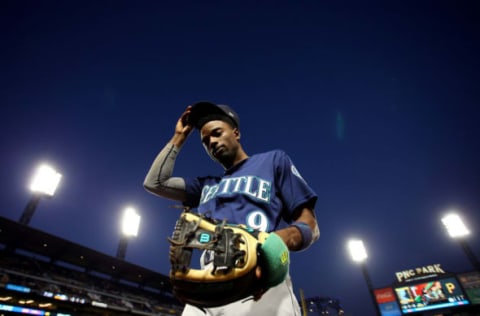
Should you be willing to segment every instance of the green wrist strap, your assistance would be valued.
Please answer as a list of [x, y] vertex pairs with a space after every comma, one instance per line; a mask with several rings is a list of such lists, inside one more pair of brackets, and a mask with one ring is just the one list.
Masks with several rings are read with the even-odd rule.
[[267, 274], [266, 282], [268, 287], [272, 287], [277, 285], [284, 281], [288, 273], [290, 260], [289, 259], [289, 251], [286, 245], [281, 238], [281, 237], [274, 233], [270, 233], [261, 246], [260, 249], [262, 256], [263, 273]]

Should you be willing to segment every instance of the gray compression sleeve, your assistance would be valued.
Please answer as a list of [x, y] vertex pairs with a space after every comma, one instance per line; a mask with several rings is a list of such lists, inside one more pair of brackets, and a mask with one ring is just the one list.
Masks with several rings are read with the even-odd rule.
[[175, 161], [180, 149], [169, 143], [161, 150], [153, 162], [151, 167], [146, 176], [143, 184], [145, 189], [150, 192], [168, 199], [179, 201], [185, 201], [186, 197], [185, 182], [183, 178], [177, 177], [172, 177]]

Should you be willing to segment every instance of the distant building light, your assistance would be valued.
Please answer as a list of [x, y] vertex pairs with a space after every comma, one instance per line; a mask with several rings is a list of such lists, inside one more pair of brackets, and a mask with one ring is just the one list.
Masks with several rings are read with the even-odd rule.
[[54, 297], [54, 299], [64, 301], [66, 301], [70, 298], [67, 295], [59, 293], [60, 294], [56, 294]]
[[44, 291], [43, 294], [44, 297], [52, 298], [54, 295], [53, 293], [48, 291]]
[[52, 306], [52, 304], [50, 303], [39, 303], [39, 307], [43, 308], [47, 308]]
[[5, 311], [19, 313], [24, 314], [41, 315], [45, 315], [45, 311], [17, 306], [0, 304], [0, 309], [1, 311]]
[[93, 301], [91, 302], [92, 306], [104, 308], [106, 308], [109, 306], [105, 303], [94, 301]]
[[26, 293], [30, 293], [31, 291], [31, 289], [30, 288], [19, 285], [9, 283], [6, 285], [6, 289], [7, 289], [19, 292]]

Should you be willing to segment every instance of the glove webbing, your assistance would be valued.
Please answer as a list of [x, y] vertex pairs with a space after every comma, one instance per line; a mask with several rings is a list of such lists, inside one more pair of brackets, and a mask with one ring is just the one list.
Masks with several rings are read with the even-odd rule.
[[[245, 252], [239, 249], [238, 244], [243, 242], [240, 234], [236, 234], [225, 225], [225, 221], [216, 226], [214, 233], [199, 228], [200, 221], [196, 222], [188, 221], [181, 217], [176, 223], [172, 237], [168, 239], [172, 246], [174, 254], [171, 258], [175, 258], [174, 262], [171, 262], [173, 270], [185, 272], [190, 267], [193, 251], [195, 249], [201, 249], [213, 251], [214, 255], [212, 275], [216, 273], [218, 268], [222, 273], [228, 273], [232, 268], [243, 265]], [[212, 219], [207, 219], [211, 222], [215, 221]]]

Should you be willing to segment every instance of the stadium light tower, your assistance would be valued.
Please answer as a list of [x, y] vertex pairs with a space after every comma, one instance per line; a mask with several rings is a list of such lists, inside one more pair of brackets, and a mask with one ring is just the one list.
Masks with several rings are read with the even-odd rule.
[[24, 210], [19, 220], [20, 223], [23, 224], [28, 225], [42, 197], [51, 198], [54, 194], [56, 190], [61, 178], [63, 176], [50, 166], [45, 164], [41, 164], [37, 169], [31, 181], [30, 185], [30, 189], [32, 192], [32, 196]]
[[469, 229], [468, 229], [459, 215], [453, 212], [451, 212], [443, 217], [441, 220], [445, 227], [450, 237], [458, 240], [464, 251], [467, 256], [474, 267], [478, 271], [480, 271], [480, 263], [467, 243], [466, 238], [470, 233]]
[[121, 259], [125, 259], [126, 251], [129, 239], [137, 236], [141, 217], [136, 213], [135, 209], [131, 208], [132, 207], [127, 207], [124, 211], [122, 222], [122, 236], [121, 236], [117, 251], [117, 258]]
[[360, 264], [362, 271], [364, 277], [367, 284], [368, 290], [373, 302], [375, 311], [377, 315], [380, 315], [374, 295], [372, 282], [366, 267], [366, 260], [368, 257], [363, 241], [357, 239], [353, 239], [348, 241], [347, 246], [350, 254], [353, 261]]

